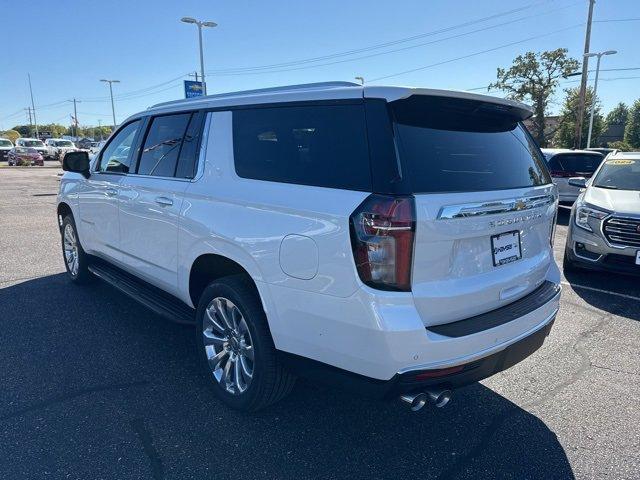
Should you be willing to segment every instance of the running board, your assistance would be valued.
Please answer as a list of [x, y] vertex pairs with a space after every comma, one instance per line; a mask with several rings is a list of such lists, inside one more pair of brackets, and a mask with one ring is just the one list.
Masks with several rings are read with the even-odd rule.
[[108, 283], [123, 293], [130, 297], [157, 314], [177, 323], [193, 325], [195, 322], [195, 310], [191, 308], [176, 298], [165, 292], [153, 286], [118, 268], [101, 261], [97, 261], [88, 266], [89, 271], [102, 280]]

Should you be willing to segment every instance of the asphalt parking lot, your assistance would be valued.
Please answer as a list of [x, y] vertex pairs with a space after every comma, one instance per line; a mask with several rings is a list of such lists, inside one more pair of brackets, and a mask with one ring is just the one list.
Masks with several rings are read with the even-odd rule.
[[[443, 409], [426, 408], [415, 414], [399, 403], [368, 401], [301, 380], [290, 397], [267, 410], [246, 416], [224, 407], [210, 392], [205, 374], [197, 368], [193, 329], [163, 320], [99, 281], [88, 287], [73, 286], [65, 279], [55, 215], [58, 170], [54, 168], [0, 168], [0, 479], [230, 478], [237, 479], [333, 478], [337, 479], [436, 478], [587, 478], [640, 479], [640, 279], [596, 272], [574, 274], [565, 279], [561, 310], [549, 339], [538, 352], [512, 369], [456, 392], [450, 405]], [[555, 243], [556, 258], [561, 265], [568, 214], [561, 210]]]

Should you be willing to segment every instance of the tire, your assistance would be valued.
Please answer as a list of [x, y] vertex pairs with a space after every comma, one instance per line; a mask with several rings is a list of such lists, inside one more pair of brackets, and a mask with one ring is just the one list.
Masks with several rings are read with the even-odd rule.
[[[249, 279], [242, 275], [235, 275], [217, 280], [208, 285], [201, 296], [196, 313], [197, 323], [196, 335], [201, 363], [212, 382], [215, 395], [227, 405], [240, 411], [256, 411], [280, 400], [290, 393], [295, 383], [295, 377], [283, 368], [278, 360], [275, 347], [269, 329], [267, 319], [256, 291]], [[229, 322], [225, 325], [225, 314]]]
[[[68, 276], [75, 284], [86, 284], [90, 282], [94, 279], [93, 275], [88, 271], [89, 257], [83, 249], [80, 243], [75, 223], [72, 215], [68, 215], [64, 217], [61, 232], [61, 241], [63, 258]], [[75, 239], [75, 246], [73, 240], [73, 239]]]

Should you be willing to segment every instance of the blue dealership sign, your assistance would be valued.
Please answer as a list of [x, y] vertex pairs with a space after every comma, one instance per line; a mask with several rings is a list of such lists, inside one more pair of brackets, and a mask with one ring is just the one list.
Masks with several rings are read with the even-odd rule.
[[202, 82], [186, 80], [184, 82], [185, 94], [185, 98], [191, 98], [201, 96], [203, 95], [203, 86]]

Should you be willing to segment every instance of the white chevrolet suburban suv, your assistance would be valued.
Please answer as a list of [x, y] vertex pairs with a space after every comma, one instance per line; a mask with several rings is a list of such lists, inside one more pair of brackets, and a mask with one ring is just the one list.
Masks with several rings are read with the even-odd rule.
[[91, 162], [84, 151], [66, 154], [57, 207], [65, 263], [70, 278], [79, 284], [97, 276], [150, 308], [177, 321], [195, 323], [198, 349], [218, 397], [235, 409], [256, 410], [280, 399], [291, 390], [296, 376], [303, 375], [377, 397], [400, 397], [416, 411], [429, 401], [441, 407], [449, 400], [452, 389], [483, 379], [527, 357], [542, 344], [559, 310], [560, 274], [551, 252], [558, 197], [539, 149], [521, 123], [532, 111], [520, 103], [471, 93], [398, 87], [381, 87], [332, 82], [208, 96], [160, 104], [125, 120]]

